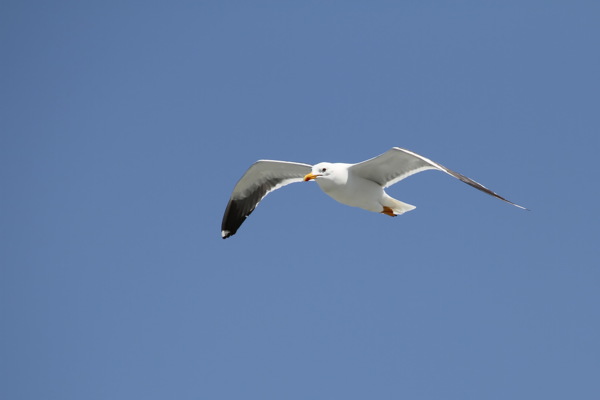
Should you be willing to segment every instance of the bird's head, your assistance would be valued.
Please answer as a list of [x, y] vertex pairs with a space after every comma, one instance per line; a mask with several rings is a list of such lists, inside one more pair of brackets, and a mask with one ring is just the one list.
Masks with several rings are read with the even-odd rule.
[[317, 164], [312, 167], [312, 172], [304, 176], [304, 181], [308, 181], [314, 179], [322, 178], [326, 178], [330, 176], [334, 171], [334, 164], [325, 162]]

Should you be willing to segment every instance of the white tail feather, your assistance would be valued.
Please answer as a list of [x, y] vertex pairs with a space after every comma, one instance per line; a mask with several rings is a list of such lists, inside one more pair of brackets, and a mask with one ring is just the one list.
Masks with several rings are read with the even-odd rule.
[[391, 208], [396, 215], [400, 215], [404, 213], [412, 210], [416, 208], [416, 206], [411, 205], [398, 200], [388, 196], [384, 199], [384, 203], [383, 205]]

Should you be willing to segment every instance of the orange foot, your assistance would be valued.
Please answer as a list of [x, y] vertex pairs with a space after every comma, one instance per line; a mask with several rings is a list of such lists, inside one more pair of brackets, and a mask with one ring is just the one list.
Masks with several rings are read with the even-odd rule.
[[384, 206], [383, 207], [383, 211], [381, 213], [392, 217], [396, 217], [397, 216], [390, 207]]

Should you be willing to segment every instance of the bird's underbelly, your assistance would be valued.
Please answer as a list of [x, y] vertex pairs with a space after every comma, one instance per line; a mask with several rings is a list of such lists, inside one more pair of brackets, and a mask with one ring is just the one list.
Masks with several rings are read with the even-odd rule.
[[378, 212], [382, 210], [381, 200], [383, 196], [383, 188], [375, 182], [361, 178], [354, 177], [345, 184], [341, 185], [320, 185], [321, 189], [332, 198], [341, 203], [349, 206], [361, 208], [371, 211]]

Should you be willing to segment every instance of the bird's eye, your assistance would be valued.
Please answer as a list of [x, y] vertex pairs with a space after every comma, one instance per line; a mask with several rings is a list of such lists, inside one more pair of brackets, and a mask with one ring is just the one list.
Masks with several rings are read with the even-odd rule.
[[322, 170], [322, 172], [326, 172], [327, 169], [326, 168], [322, 168], [321, 172]]

